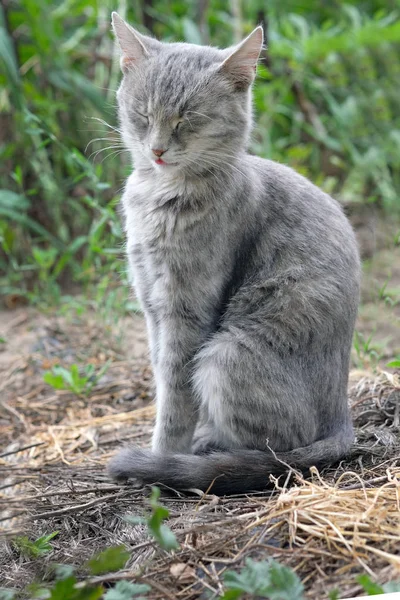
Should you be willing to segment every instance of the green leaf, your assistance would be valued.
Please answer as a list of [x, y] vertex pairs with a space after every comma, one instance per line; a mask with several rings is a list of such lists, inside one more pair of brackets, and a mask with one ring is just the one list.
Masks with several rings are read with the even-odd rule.
[[330, 591], [328, 595], [329, 600], [339, 600], [339, 591], [340, 590], [334, 589]]
[[72, 576], [65, 579], [58, 581], [51, 590], [50, 600], [98, 600], [103, 596], [104, 590], [102, 586], [92, 587], [94, 586], [75, 587], [77, 583], [76, 577]]
[[161, 548], [168, 550], [178, 549], [179, 545], [173, 532], [165, 525], [161, 523], [169, 517], [169, 510], [157, 502], [160, 495], [160, 489], [154, 486], [150, 497], [150, 505], [152, 508], [152, 513], [148, 520], [148, 526], [151, 533], [158, 543]]
[[60, 533], [56, 531], [46, 535], [42, 536], [37, 539], [33, 541], [26, 536], [16, 537], [13, 541], [14, 545], [20, 552], [22, 554], [29, 558], [37, 558], [45, 555], [52, 551], [53, 548], [49, 541]]
[[29, 209], [31, 204], [29, 200], [25, 196], [6, 189], [0, 189], [0, 205], [2, 208], [6, 208], [23, 211]]
[[59, 365], [56, 365], [53, 369], [53, 373], [57, 375], [62, 377], [65, 385], [66, 384], [71, 389], [72, 389], [74, 384], [73, 377], [71, 372], [72, 368], [72, 366], [70, 367], [71, 371]]
[[95, 374], [95, 367], [91, 364], [85, 366], [84, 369], [86, 376], [80, 376], [78, 365], [74, 364], [67, 368], [57, 365], [53, 367], [52, 371], [47, 371], [43, 377], [44, 381], [56, 389], [65, 389], [70, 390], [76, 394], [89, 393], [90, 391], [101, 376], [106, 372], [110, 365], [110, 361], [107, 361], [99, 371]]
[[25, 591], [29, 594], [29, 599], [46, 600], [50, 599], [51, 593], [49, 588], [38, 582], [34, 582], [28, 585]]
[[44, 228], [44, 227], [34, 220], [26, 215], [16, 210], [4, 207], [0, 203], [0, 215], [17, 223], [29, 229], [45, 239], [51, 243], [52, 245], [61, 250], [63, 249], [63, 244], [55, 237]]
[[0, 4], [0, 61], [4, 64], [7, 77], [13, 97], [15, 103], [18, 108], [21, 108], [23, 101], [21, 90], [21, 82], [17, 59], [15, 55], [13, 42], [4, 25], [4, 17], [3, 8]]
[[369, 595], [376, 595], [384, 593], [383, 587], [377, 584], [371, 580], [370, 576], [366, 574], [362, 574], [356, 578], [358, 582], [362, 587], [365, 592]]
[[124, 520], [132, 524], [147, 524], [150, 533], [155, 539], [160, 547], [165, 550], [174, 550], [179, 548], [179, 544], [174, 533], [170, 529], [167, 525], [163, 524], [163, 521], [168, 518], [169, 512], [167, 508], [159, 504], [158, 500], [160, 495], [159, 487], [153, 486], [149, 501], [152, 511], [150, 515], [146, 517], [129, 516], [124, 516]]
[[44, 382], [46, 383], [55, 389], [65, 389], [65, 383], [64, 378], [60, 375], [56, 375], [50, 371], [48, 371], [44, 373], [43, 378]]
[[154, 537], [158, 543], [160, 547], [167, 551], [174, 550], [179, 548], [179, 544], [177, 540], [175, 535], [168, 526], [161, 524], [158, 529], [159, 530], [152, 529], [150, 524], [149, 527], [152, 532]]
[[32, 247], [32, 253], [37, 264], [43, 269], [47, 270], [51, 268], [55, 261], [58, 253], [58, 249], [51, 247], [47, 249], [43, 249], [38, 247]]
[[195, 44], [202, 45], [202, 39], [200, 31], [197, 25], [190, 18], [184, 17], [182, 21], [184, 37], [185, 41]]
[[104, 596], [104, 600], [130, 600], [133, 598], [138, 596], [138, 594], [144, 594], [151, 591], [151, 587], [146, 584], [136, 584], [123, 580], [117, 583], [113, 589], [108, 590]]
[[75, 591], [75, 585], [77, 582], [76, 578], [73, 576], [57, 581], [51, 591], [50, 600], [70, 600], [74, 597]]
[[55, 565], [54, 566], [54, 574], [56, 579], [59, 580], [68, 578], [72, 576], [74, 572], [75, 568], [73, 565], [65, 564], [57, 564]]
[[80, 377], [79, 372], [78, 366], [76, 364], [72, 364], [74, 365], [71, 365], [69, 374], [71, 378], [71, 387], [78, 393], [83, 390], [87, 381], [87, 378], [83, 377], [83, 378]]
[[[87, 364], [84, 369], [86, 378], [89, 378], [93, 376], [95, 371], [95, 366], [92, 364]], [[108, 364], [107, 369], [109, 365], [110, 364]]]
[[10, 588], [0, 588], [0, 600], [13, 600], [16, 596], [17, 592], [18, 591]]
[[36, 540], [35, 544], [39, 546], [40, 547], [46, 547], [49, 545], [48, 542], [59, 534], [59, 531], [55, 531], [47, 535], [42, 536]]
[[123, 545], [111, 547], [95, 555], [88, 561], [87, 565], [92, 575], [98, 575], [110, 572], [114, 572], [123, 568], [130, 557], [130, 554]]
[[393, 582], [389, 582], [387, 583], [382, 586], [385, 594], [389, 593], [393, 593], [400, 592], [400, 581], [395, 581]]
[[85, 587], [75, 591], [75, 595], [70, 600], [98, 600], [103, 597], [104, 591], [102, 586], [91, 587], [93, 586], [85, 586]]
[[227, 590], [220, 598], [220, 600], [235, 600], [239, 598], [245, 593], [239, 590], [230, 589], [232, 590]]
[[399, 360], [395, 360], [388, 363], [387, 364], [386, 366], [390, 368], [400, 368], [400, 358]]
[[247, 558], [245, 567], [238, 574], [234, 571], [228, 571], [225, 573], [224, 582], [227, 588], [238, 592], [252, 594], [272, 600], [302, 600], [304, 588], [298, 576], [289, 568], [284, 566], [273, 560], [257, 562]]
[[99, 90], [92, 82], [79, 72], [71, 70], [62, 70], [54, 68], [50, 71], [47, 74], [48, 79], [54, 86], [67, 93], [71, 93], [71, 89], [75, 93], [79, 93], [81, 97], [85, 97], [102, 112], [106, 114], [107, 112], [107, 106], [103, 95], [99, 91]]
[[71, 260], [75, 254], [87, 241], [87, 236], [80, 236], [73, 241], [68, 247], [64, 253], [57, 262], [53, 270], [54, 277], [56, 277], [61, 274], [65, 267]]

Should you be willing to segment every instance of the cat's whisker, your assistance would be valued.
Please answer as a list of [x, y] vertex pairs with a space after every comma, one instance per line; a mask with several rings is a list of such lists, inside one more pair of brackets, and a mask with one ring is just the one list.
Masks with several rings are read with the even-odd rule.
[[101, 141], [105, 141], [115, 143], [119, 143], [120, 141], [121, 140], [117, 138], [101, 137], [103, 138], [95, 138], [88, 142], [88, 143], [85, 148], [84, 153], [86, 154], [87, 151], [90, 145], [96, 142]]
[[115, 151], [110, 153], [104, 157], [103, 158], [100, 162], [101, 165], [105, 160], [110, 158], [113, 156], [115, 157], [129, 151], [125, 149], [118, 149], [120, 150], [115, 150]]
[[[234, 169], [238, 172], [248, 180], [250, 181], [249, 176], [235, 166], [230, 163], [227, 164], [226, 161], [222, 164], [214, 160], [207, 155], [205, 156], [201, 156], [196, 164], [202, 163], [200, 162], [205, 162], [210, 165], [217, 169], [221, 170], [223, 172], [228, 175], [233, 176], [228, 170], [228, 166], [233, 169]], [[221, 158], [225, 157], [221, 154]]]
[[103, 119], [98, 117], [97, 117], [90, 116], [85, 118], [89, 119], [94, 120], [104, 125], [108, 128], [116, 132], [121, 133], [123, 132], [118, 128], [113, 126]]
[[107, 150], [113, 149], [120, 150], [124, 150], [126, 149], [121, 146], [111, 145], [93, 152], [89, 157], [89, 161], [93, 156], [93, 161], [95, 161], [98, 155]]
[[194, 130], [194, 129], [190, 120], [187, 116], [187, 112], [185, 116], [185, 117], [187, 121], [188, 121], [190, 126], [192, 130], [193, 132]]
[[199, 166], [206, 170], [211, 174], [217, 174], [204, 166], [207, 164], [214, 169], [218, 169], [221, 172], [227, 175], [231, 175], [226, 169], [217, 163], [209, 160], [206, 160], [202, 157], [201, 159], [197, 159], [186, 158], [185, 160], [187, 164], [194, 165], [196, 168], [192, 170], [196, 173], [200, 172], [199, 171]]
[[[226, 168], [227, 167], [209, 160], [206, 161], [203, 157], [202, 161], [193, 160], [189, 163], [196, 166], [197, 168], [192, 170], [194, 173], [198, 173], [199, 169], [198, 170], [199, 165], [203, 167], [203, 169], [211, 174], [211, 175], [216, 176], [221, 173], [228, 177], [229, 181], [234, 181], [233, 173]], [[207, 164], [214, 169], [213, 171], [205, 166]]]
[[108, 91], [116, 93], [118, 90], [116, 89], [104, 87], [100, 86], [96, 84], [94, 84], [96, 88], [104, 91]]
[[117, 134], [115, 135], [121, 136], [122, 132], [120, 131], [111, 132], [107, 129], [96, 129], [90, 128], [84, 129], [86, 128], [81, 128], [77, 130], [80, 132], [86, 132], [102, 134], [107, 135], [112, 135]]
[[[196, 172], [198, 172], [198, 169], [199, 163], [194, 160], [190, 160], [185, 164], [189, 165], [189, 169], [190, 167], [190, 165], [195, 165], [197, 168], [197, 170], [195, 169], [193, 169], [193, 173], [196, 174]], [[212, 175], [213, 173], [211, 170], [206, 167], [204, 167], [204, 170], [208, 172]]]
[[[220, 158], [226, 162], [227, 157], [228, 158], [233, 158], [237, 160], [237, 156], [232, 155], [228, 155], [224, 153], [220, 153], [217, 155], [215, 155], [211, 152], [207, 152], [207, 156], [210, 156], [214, 158]], [[229, 162], [229, 166], [234, 169], [242, 175], [248, 179], [248, 175], [236, 166]]]

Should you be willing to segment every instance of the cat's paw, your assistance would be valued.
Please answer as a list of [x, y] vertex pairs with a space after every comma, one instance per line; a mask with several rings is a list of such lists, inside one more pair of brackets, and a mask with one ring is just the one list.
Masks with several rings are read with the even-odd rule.
[[123, 448], [109, 461], [107, 469], [110, 476], [117, 481], [124, 482], [130, 479], [135, 479], [140, 482], [144, 481], [147, 474], [151, 469], [154, 459], [153, 455], [150, 450], [146, 449], [138, 448], [131, 446], [127, 446]]
[[221, 451], [224, 449], [216, 441], [211, 438], [207, 437], [202, 437], [194, 440], [192, 446], [192, 453], [196, 455], [208, 454], [212, 452]]

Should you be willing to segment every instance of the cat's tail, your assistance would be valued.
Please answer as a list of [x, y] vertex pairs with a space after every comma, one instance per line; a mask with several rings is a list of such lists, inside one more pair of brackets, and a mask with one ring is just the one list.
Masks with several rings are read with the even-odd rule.
[[269, 484], [269, 474], [280, 474], [288, 470], [289, 466], [302, 471], [310, 467], [335, 462], [344, 456], [349, 450], [354, 439], [352, 428], [348, 426], [333, 436], [313, 443], [309, 446], [286, 452], [274, 454], [270, 451], [252, 450], [236, 450], [199, 455], [185, 454], [155, 454], [148, 450], [129, 446], [121, 450], [111, 461], [108, 468], [111, 476], [119, 481], [135, 477], [145, 484], [163, 484], [174, 489], [181, 490], [193, 488], [219, 495], [234, 494], [264, 489]]

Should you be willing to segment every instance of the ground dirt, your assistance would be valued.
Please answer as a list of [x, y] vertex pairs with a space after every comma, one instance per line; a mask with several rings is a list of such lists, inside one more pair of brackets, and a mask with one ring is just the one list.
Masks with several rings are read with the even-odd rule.
[[[149, 598], [217, 598], [222, 595], [224, 572], [228, 569], [239, 569], [247, 556], [256, 559], [274, 558], [295, 569], [304, 582], [307, 598], [328, 598], [328, 591], [338, 587], [344, 599], [360, 593], [355, 575], [366, 572], [380, 582], [400, 578], [400, 379], [393, 369], [386, 369], [387, 361], [400, 353], [400, 318], [398, 296], [400, 285], [400, 248], [395, 248], [389, 256], [378, 253], [365, 268], [363, 302], [357, 327], [364, 342], [372, 332], [372, 343], [354, 353], [349, 395], [358, 439], [348, 459], [320, 473], [315, 471], [307, 477], [296, 474], [273, 481], [265, 493], [239, 497], [219, 498], [199, 493], [181, 494], [162, 489], [162, 503], [170, 509], [169, 525], [176, 534], [181, 548], [172, 554], [158, 548], [143, 525], [132, 525], [123, 520], [124, 515], [142, 515], [147, 508], [148, 490], [134, 484], [116, 485], [106, 475], [105, 464], [121, 443], [149, 444], [154, 414], [151, 371], [148, 360], [144, 322], [140, 314], [127, 317], [112, 326], [101, 321], [93, 314], [42, 314], [29, 308], [0, 312], [0, 334], [4, 339], [0, 351], [0, 496], [2, 535], [0, 550], [0, 586], [21, 589], [34, 580], [51, 580], [51, 563], [75, 564], [81, 577], [88, 577], [83, 563], [99, 549], [124, 543], [132, 555], [123, 571], [94, 578], [108, 588], [121, 578], [150, 584]], [[79, 396], [64, 390], [55, 390], [43, 382], [43, 373], [54, 365], [93, 364], [98, 370], [109, 361], [109, 367], [88, 395]], [[27, 535], [32, 539], [57, 530], [52, 550], [44, 559], [27, 558], [14, 543], [16, 536]]]

